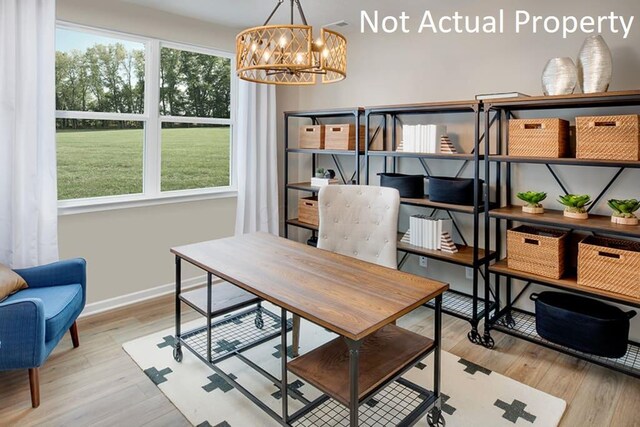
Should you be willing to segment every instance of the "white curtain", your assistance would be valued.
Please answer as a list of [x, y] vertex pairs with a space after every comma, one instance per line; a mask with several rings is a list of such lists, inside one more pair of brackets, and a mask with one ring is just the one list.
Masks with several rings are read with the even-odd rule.
[[277, 235], [279, 231], [278, 200], [277, 145], [277, 133], [276, 102], [275, 87], [271, 85], [252, 83], [240, 80], [239, 85], [239, 101], [237, 127], [237, 161], [238, 199], [236, 221], [236, 235], [259, 231], [268, 232]]
[[58, 260], [57, 230], [57, 205], [55, 119], [55, 0], [0, 0], [0, 261], [15, 268], [37, 265]]

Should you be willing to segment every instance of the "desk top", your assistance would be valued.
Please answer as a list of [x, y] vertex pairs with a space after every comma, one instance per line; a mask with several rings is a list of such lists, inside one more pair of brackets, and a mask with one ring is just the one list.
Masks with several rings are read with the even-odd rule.
[[171, 252], [195, 265], [272, 303], [345, 337], [355, 340], [360, 340], [446, 291], [447, 284], [312, 247], [265, 233], [256, 233], [172, 248]]

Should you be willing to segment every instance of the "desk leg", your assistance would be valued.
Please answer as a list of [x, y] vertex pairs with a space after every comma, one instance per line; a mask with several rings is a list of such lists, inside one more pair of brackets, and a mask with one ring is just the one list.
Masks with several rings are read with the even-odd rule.
[[180, 340], [181, 330], [181, 303], [180, 299], [181, 287], [181, 259], [178, 255], [175, 258], [175, 337], [176, 341], [174, 345], [174, 350], [173, 354], [174, 358], [177, 362], [181, 362], [183, 357], [182, 352]]
[[211, 338], [212, 330], [212, 325], [211, 327], [212, 318], [211, 314], [212, 308], [212, 273], [207, 273], [207, 327], [207, 359], [210, 364], [212, 361], [211, 350], [212, 352], [212, 336]]
[[436, 346], [434, 352], [434, 396], [437, 400], [436, 401], [435, 406], [427, 418], [430, 426], [444, 426], [444, 421], [441, 410], [441, 393], [440, 389], [441, 385], [441, 349], [442, 307], [442, 295], [436, 296], [435, 307], [435, 324], [434, 328], [435, 344]]
[[363, 341], [356, 341], [345, 338], [349, 351], [349, 372], [350, 394], [349, 406], [350, 414], [350, 427], [357, 427], [359, 423], [359, 389], [358, 385], [359, 371], [359, 352], [362, 342]]
[[287, 311], [283, 308], [281, 311], [281, 348], [280, 352], [281, 358], [281, 366], [282, 370], [281, 375], [281, 385], [282, 407], [282, 417], [285, 424], [288, 424], [289, 420], [288, 411], [288, 383], [287, 360]]

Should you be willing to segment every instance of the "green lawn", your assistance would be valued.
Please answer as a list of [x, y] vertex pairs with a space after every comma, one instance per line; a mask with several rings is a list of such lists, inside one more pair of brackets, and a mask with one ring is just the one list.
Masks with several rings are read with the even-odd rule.
[[[143, 130], [135, 130], [75, 131], [59, 131], [57, 135], [58, 179], [58, 196], [59, 200], [116, 195], [142, 193], [143, 159]], [[219, 128], [200, 127], [196, 128], [162, 129], [162, 166], [161, 187], [162, 191], [203, 188], [229, 185], [230, 158], [229, 128]]]

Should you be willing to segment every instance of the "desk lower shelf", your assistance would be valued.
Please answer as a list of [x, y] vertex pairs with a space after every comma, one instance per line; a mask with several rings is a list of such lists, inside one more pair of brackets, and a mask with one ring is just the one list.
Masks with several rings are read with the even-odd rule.
[[[434, 341], [421, 335], [403, 329], [393, 325], [388, 325], [365, 339], [360, 350], [358, 387], [359, 393], [359, 402], [364, 401], [380, 388], [412, 366], [431, 352], [435, 347]], [[349, 390], [349, 355], [347, 345], [342, 337], [333, 340], [314, 350], [292, 361], [287, 365], [290, 371], [344, 405], [348, 407], [350, 399]]]

